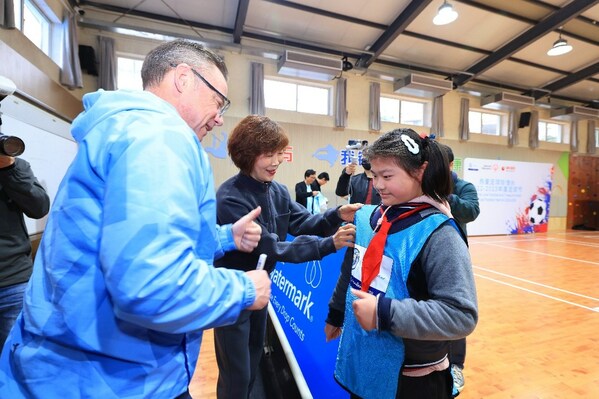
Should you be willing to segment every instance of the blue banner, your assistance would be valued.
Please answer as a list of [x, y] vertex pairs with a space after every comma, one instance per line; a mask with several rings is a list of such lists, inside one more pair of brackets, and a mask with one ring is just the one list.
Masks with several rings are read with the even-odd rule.
[[341, 250], [318, 261], [312, 261], [298, 264], [279, 262], [271, 274], [272, 290], [270, 303], [283, 330], [310, 391], [314, 398], [325, 398], [330, 399], [350, 397], [335, 381], [333, 375], [339, 339], [326, 343], [324, 331], [325, 320], [328, 312], [328, 303], [337, 281], [345, 250]]

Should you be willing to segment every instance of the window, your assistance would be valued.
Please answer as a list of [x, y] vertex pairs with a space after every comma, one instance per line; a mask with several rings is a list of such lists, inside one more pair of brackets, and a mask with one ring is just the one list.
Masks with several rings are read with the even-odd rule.
[[476, 111], [469, 111], [469, 128], [470, 132], [497, 136], [501, 135], [501, 114], [491, 113]]
[[596, 147], [599, 147], [599, 128], [596, 128], [595, 131], [595, 141]]
[[331, 87], [327, 86], [299, 84], [280, 80], [264, 79], [264, 85], [265, 107], [270, 108], [323, 115], [330, 115], [331, 103]]
[[35, 45], [53, 60], [59, 66], [62, 62], [62, 42], [63, 36], [61, 28], [61, 22], [44, 0], [14, 0], [15, 23], [17, 28]]
[[424, 126], [425, 103], [423, 102], [412, 101], [388, 97], [380, 97], [380, 103], [381, 121], [387, 122], [398, 123], [406, 125]]
[[23, 34], [29, 38], [33, 43], [45, 53], [49, 55], [50, 49], [49, 39], [50, 35], [50, 21], [40, 9], [30, 0], [25, 0], [23, 4], [23, 17], [22, 28]]
[[560, 124], [542, 121], [539, 121], [538, 125], [539, 135], [539, 140], [548, 142], [557, 143], [562, 143], [563, 130], [563, 126]]
[[141, 70], [144, 60], [125, 57], [121, 56], [117, 56], [117, 89], [138, 90], [142, 90]]

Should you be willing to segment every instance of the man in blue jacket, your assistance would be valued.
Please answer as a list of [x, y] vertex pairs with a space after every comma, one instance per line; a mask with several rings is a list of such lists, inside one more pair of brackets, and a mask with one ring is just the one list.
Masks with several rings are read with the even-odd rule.
[[270, 293], [270, 281], [265, 271], [240, 271], [213, 267], [213, 260], [232, 248], [250, 252], [258, 243], [262, 229], [253, 221], [261, 210], [256, 209], [232, 225], [217, 226], [212, 171], [200, 141], [213, 127], [223, 123], [223, 114], [230, 103], [227, 97], [226, 66], [220, 57], [202, 46], [188, 41], [179, 40], [158, 46], [147, 55], [142, 68], [143, 92], [100, 91], [83, 96], [85, 111], [73, 121], [72, 133], [78, 144], [78, 151], [59, 188], [36, 259], [23, 310], [6, 342], [0, 362], [0, 398], [148, 398], [157, 399], [190, 398], [187, 388], [194, 372], [203, 329], [233, 323], [244, 309], [261, 309], [267, 304]]

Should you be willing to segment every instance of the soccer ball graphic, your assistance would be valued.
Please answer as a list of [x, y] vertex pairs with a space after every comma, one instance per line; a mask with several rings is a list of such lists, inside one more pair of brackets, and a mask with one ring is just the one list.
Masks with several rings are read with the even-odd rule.
[[538, 198], [531, 202], [528, 215], [529, 221], [531, 225], [538, 225], [544, 223], [547, 213], [546, 211], [547, 209], [544, 199]]

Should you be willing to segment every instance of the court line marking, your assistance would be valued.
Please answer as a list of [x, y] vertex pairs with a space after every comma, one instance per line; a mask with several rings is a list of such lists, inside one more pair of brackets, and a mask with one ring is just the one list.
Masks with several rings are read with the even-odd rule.
[[518, 251], [534, 254], [557, 258], [565, 260], [590, 264], [595, 266], [599, 266], [599, 262], [590, 261], [567, 257], [558, 255], [548, 254], [544, 252], [527, 250], [513, 247], [512, 246], [508, 246], [490, 243], [484, 243], [480, 242], [479, 244], [484, 244], [513, 250]]
[[[474, 269], [483, 270], [487, 272], [497, 274], [509, 278], [517, 280], [533, 285], [541, 286], [541, 287], [561, 292], [571, 295], [599, 302], [599, 298], [591, 297], [586, 295], [573, 292], [563, 289], [547, 285], [529, 280], [518, 277], [479, 266], [472, 265]], [[482, 277], [482, 275], [478, 275]]]
[[558, 242], [591, 247], [595, 247], [599, 248], [599, 243], [594, 243], [586, 241], [569, 240], [560, 238], [536, 238], [532, 239], [507, 239], [494, 241], [470, 240], [470, 244], [489, 244], [512, 243], [520, 243], [524, 242], [528, 243], [533, 242], [540, 242], [545, 241]]
[[474, 275], [478, 277], [492, 281], [501, 284], [514, 288], [528, 292], [532, 294], [537, 295], [551, 299], [578, 307], [595, 312], [599, 312], [599, 308], [593, 308], [589, 307], [559, 298], [532, 290], [512, 284], [499, 280], [486, 276], [480, 275], [475, 273]]
[[537, 238], [533, 239], [511, 239], [492, 241], [486, 241], [470, 240], [470, 244], [490, 244], [513, 243], [520, 243], [524, 242], [528, 243], [533, 242], [543, 242], [547, 241], [554, 242], [564, 243], [576, 245], [586, 246], [588, 247], [599, 248], [599, 243], [593, 243], [586, 241], [570, 240], [559, 238]]

